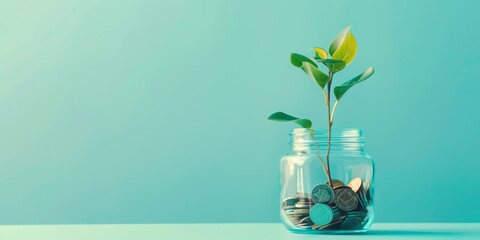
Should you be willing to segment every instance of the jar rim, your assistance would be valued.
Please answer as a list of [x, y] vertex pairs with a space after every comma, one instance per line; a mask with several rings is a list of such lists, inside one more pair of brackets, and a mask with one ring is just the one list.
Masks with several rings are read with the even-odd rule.
[[[363, 137], [363, 130], [360, 128], [335, 128], [335, 127], [331, 129], [332, 137]], [[312, 133], [312, 129], [310, 128], [293, 128], [290, 134], [291, 136], [296, 135], [302, 135], [306, 134], [311, 135]], [[320, 128], [316, 129], [313, 129], [313, 132], [314, 136], [327, 136], [328, 134], [328, 129], [326, 128]]]
[[328, 129], [321, 128], [316, 130], [314, 129], [300, 128], [296, 128], [291, 131], [290, 135], [292, 139], [290, 143], [294, 149], [309, 148], [318, 146], [322, 147], [330, 145], [331, 146], [338, 146], [354, 148], [362, 147], [364, 145], [365, 139], [363, 135], [363, 131], [359, 128], [332, 128], [330, 139], [328, 142]]

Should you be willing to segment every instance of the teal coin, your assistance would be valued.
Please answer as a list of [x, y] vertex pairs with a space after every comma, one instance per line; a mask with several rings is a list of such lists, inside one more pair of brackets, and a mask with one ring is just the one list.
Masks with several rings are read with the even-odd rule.
[[334, 200], [334, 193], [333, 189], [329, 186], [325, 184], [319, 184], [314, 187], [312, 191], [312, 201], [315, 203], [326, 203], [328, 204], [333, 202]]
[[310, 210], [310, 218], [316, 225], [321, 226], [327, 224], [331, 222], [333, 218], [333, 214], [332, 209], [328, 206], [324, 204], [315, 204]]

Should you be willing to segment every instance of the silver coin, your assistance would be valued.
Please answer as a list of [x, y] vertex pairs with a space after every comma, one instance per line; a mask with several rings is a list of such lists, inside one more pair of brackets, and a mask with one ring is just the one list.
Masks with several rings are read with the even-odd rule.
[[313, 225], [313, 223], [310, 217], [308, 216], [300, 220], [300, 223], [312, 223]]
[[344, 211], [350, 211], [354, 210], [357, 206], [358, 204], [358, 200], [357, 195], [352, 189], [348, 187], [349, 188], [340, 188], [335, 190], [335, 202], [338, 208], [339, 208]]
[[299, 203], [312, 202], [312, 199], [310, 198], [300, 198], [299, 202], [298, 200]]
[[310, 199], [311, 197], [310, 193], [302, 193], [298, 192], [296, 195], [298, 198], [303, 199]]
[[286, 210], [294, 209], [297, 207], [293, 206], [284, 206], [283, 209]]
[[308, 215], [309, 213], [309, 209], [303, 208], [305, 209], [295, 209], [292, 211], [296, 214], [304, 215]]
[[313, 227], [311, 225], [301, 226], [302, 225], [297, 225], [298, 228], [305, 229], [310, 229]]
[[300, 208], [310, 208], [315, 204], [312, 202], [307, 202], [301, 203], [303, 202], [299, 202], [295, 204], [295, 207]]
[[314, 224], [312, 223], [299, 223], [295, 225], [299, 226], [311, 226]]

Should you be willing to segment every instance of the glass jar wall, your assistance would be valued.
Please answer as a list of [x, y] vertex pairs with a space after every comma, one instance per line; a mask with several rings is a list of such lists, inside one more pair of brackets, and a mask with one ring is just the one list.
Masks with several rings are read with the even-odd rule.
[[[330, 145], [328, 141], [328, 131], [297, 128], [292, 131], [292, 152], [281, 159], [281, 198], [280, 205], [282, 222], [290, 231], [304, 233], [344, 233], [365, 232], [371, 225], [374, 218], [374, 163], [372, 157], [364, 151], [364, 138], [361, 129], [332, 129]], [[331, 182], [328, 175], [329, 171]]]

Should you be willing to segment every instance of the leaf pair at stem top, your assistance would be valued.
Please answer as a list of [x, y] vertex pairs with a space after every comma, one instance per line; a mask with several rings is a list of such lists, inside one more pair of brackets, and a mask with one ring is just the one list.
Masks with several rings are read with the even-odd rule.
[[[334, 74], [343, 70], [349, 64], [353, 61], [357, 52], [357, 43], [353, 35], [350, 31], [351, 26], [348, 26], [334, 38], [327, 52], [324, 48], [313, 48], [315, 53], [312, 59], [297, 53], [291, 53], [291, 63], [302, 70], [319, 85], [324, 95], [329, 112], [329, 129], [333, 123], [334, 112], [338, 103], [349, 89], [355, 85], [369, 78], [374, 72], [373, 68], [369, 67], [365, 72], [338, 86], [334, 87], [333, 92], [336, 98], [336, 102], [331, 113], [330, 111], [331, 87]], [[268, 120], [280, 121], [284, 122], [288, 121], [292, 121], [305, 128], [312, 128], [312, 122], [307, 119], [297, 118], [282, 112], [277, 112], [269, 116]], [[320, 63], [326, 66], [328, 74], [322, 72], [316, 62]]]

